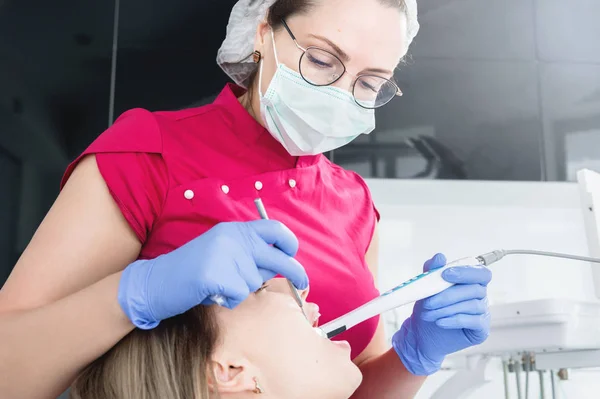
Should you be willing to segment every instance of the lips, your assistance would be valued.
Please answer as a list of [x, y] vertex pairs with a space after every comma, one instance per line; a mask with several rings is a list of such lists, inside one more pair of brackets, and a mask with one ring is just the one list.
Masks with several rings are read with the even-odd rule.
[[313, 320], [312, 325], [314, 327], [318, 327], [319, 323], [319, 321], [320, 313], [317, 313]]
[[313, 327], [317, 327], [319, 318], [320, 317], [319, 308], [315, 303], [307, 302], [306, 302], [304, 306], [304, 309], [307, 317], [309, 321]]
[[341, 348], [349, 351], [351, 348], [350, 343], [349, 345], [348, 341], [331, 341], [331, 343]]

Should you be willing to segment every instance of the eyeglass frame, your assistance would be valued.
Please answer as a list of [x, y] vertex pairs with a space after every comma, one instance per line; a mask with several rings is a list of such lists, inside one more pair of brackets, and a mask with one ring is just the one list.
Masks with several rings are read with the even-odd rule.
[[[283, 26], [290, 36], [297, 48], [303, 52], [298, 61], [298, 70], [303, 80], [316, 87], [323, 87], [333, 85], [341, 79], [347, 71], [346, 66], [340, 58], [332, 52], [316, 46], [302, 47], [283, 18], [281, 21]], [[352, 85], [352, 96], [355, 102], [361, 107], [367, 109], [375, 109], [380, 108], [386, 105], [396, 97], [402, 96], [403, 94], [399, 87], [393, 80], [385, 78], [384, 77], [372, 74], [362, 74], [360, 75], [353, 75], [355, 79]], [[320, 85], [312, 82], [305, 78], [302, 72], [301, 64], [302, 60], [306, 53], [309, 49], [313, 49], [326, 52], [338, 60], [343, 69], [343, 71], [336, 79], [329, 83]], [[396, 93], [386, 102], [376, 107], [367, 107], [359, 103], [354, 93], [356, 83], [362, 76], [371, 76], [383, 79], [393, 84], [396, 89]]]

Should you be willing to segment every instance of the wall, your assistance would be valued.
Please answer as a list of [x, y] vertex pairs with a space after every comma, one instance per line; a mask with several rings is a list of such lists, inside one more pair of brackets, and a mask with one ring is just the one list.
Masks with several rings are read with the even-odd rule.
[[[378, 127], [368, 139], [348, 146], [335, 152], [344, 165], [354, 167], [357, 161], [391, 163], [393, 159], [402, 160], [406, 130], [422, 126], [430, 127], [430, 135], [446, 146], [464, 165], [469, 179], [496, 180], [563, 180], [567, 177], [566, 140], [574, 132], [593, 131], [596, 138], [600, 137], [600, 54], [600, 26], [597, 21], [600, 10], [600, 2], [593, 0], [418, 0], [421, 29], [410, 50], [407, 62], [398, 68], [396, 79], [405, 95], [378, 111]], [[408, 177], [407, 173], [400, 168], [392, 173], [386, 173], [385, 169], [361, 168], [367, 177]], [[600, 152], [570, 156], [575, 160], [586, 158], [587, 163], [600, 159]], [[397, 145], [395, 153], [389, 150], [390, 141]], [[390, 131], [397, 132], [391, 137], [382, 138]]]
[[[10, 93], [27, 93], [18, 88], [10, 92], [0, 92], [0, 190], [2, 197], [0, 201], [0, 226], [1, 231], [0, 240], [0, 288], [3, 284], [18, 256], [25, 248], [57, 194], [60, 171], [64, 170], [68, 159], [55, 135], [55, 127], [50, 124], [44, 116], [34, 112], [36, 107], [25, 107], [24, 112], [17, 114], [2, 104]], [[25, 104], [34, 104], [34, 98], [26, 97], [29, 101]], [[9, 78], [5, 74], [4, 79]]]
[[17, 226], [17, 216], [20, 182], [21, 166], [17, 159], [11, 156], [0, 148], [0, 187], [3, 187], [0, 191], [0, 286], [7, 277], [10, 269], [15, 260], [16, 254], [16, 242], [14, 232]]
[[[444, 252], [450, 260], [498, 249], [536, 249], [587, 255], [588, 251], [577, 184], [571, 183], [460, 182], [399, 180], [368, 180], [381, 216], [380, 290], [385, 290], [419, 273], [425, 260], [437, 252]], [[560, 298], [599, 302], [592, 283], [592, 272], [590, 264], [542, 257], [515, 256], [501, 261], [492, 267], [494, 278], [488, 292], [491, 305], [547, 298]], [[569, 395], [558, 397], [592, 398], [589, 393], [600, 389], [600, 372], [589, 370], [577, 370], [571, 372], [572, 380], [561, 383], [560, 388]], [[472, 393], [468, 398], [504, 399], [500, 366], [496, 360], [488, 366], [486, 374], [490, 380], [488, 385]], [[389, 337], [411, 313], [411, 307], [405, 307], [386, 314], [385, 319]], [[428, 398], [454, 372], [446, 371], [429, 378], [418, 399]], [[537, 397], [537, 377], [532, 376], [531, 397]], [[550, 388], [547, 374], [547, 394]], [[514, 386], [514, 374], [510, 382]]]

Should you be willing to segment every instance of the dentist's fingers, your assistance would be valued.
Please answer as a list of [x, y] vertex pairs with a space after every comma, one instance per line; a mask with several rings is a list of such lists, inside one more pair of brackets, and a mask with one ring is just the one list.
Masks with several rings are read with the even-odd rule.
[[461, 302], [439, 309], [427, 311], [423, 311], [421, 314], [421, 319], [425, 321], [432, 322], [459, 314], [472, 315], [481, 315], [487, 313], [488, 309], [487, 299], [472, 299], [472, 300]]
[[461, 302], [467, 301], [473, 299], [484, 299], [487, 295], [487, 288], [479, 284], [460, 285], [455, 285], [437, 294], [423, 300], [422, 304], [425, 310], [433, 310], [442, 308]]
[[440, 327], [446, 329], [464, 329], [476, 331], [486, 331], [489, 329], [490, 319], [489, 313], [485, 313], [487, 314], [478, 315], [458, 314], [451, 317], [441, 319], [436, 321], [435, 324]]
[[492, 278], [492, 273], [490, 269], [484, 266], [455, 266], [447, 269], [442, 272], [442, 278], [450, 283], [459, 284], [480, 284], [485, 286], [488, 285]]
[[423, 268], [424, 272], [431, 270], [432, 270], [445, 266], [447, 262], [445, 255], [439, 253], [435, 255], [430, 259], [426, 261]]

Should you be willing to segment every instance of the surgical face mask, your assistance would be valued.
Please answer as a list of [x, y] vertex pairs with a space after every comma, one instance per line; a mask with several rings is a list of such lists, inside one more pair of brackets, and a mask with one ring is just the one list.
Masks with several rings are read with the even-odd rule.
[[277, 68], [265, 94], [261, 94], [263, 60], [259, 68], [258, 88], [260, 100], [261, 115], [269, 131], [284, 147], [292, 156], [313, 155], [323, 153], [346, 145], [361, 134], [368, 134], [375, 129], [375, 114], [373, 109], [366, 109], [359, 106], [350, 92], [331, 86], [314, 86], [305, 81], [299, 73], [288, 68], [278, 61], [273, 32], [271, 31], [274, 53]]

